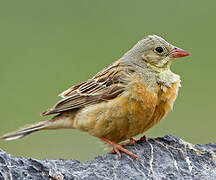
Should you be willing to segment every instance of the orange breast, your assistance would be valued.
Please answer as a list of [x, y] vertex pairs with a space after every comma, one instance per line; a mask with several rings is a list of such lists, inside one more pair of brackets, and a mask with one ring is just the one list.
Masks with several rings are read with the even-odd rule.
[[151, 123], [151, 120], [155, 110], [158, 100], [157, 93], [158, 91], [157, 86], [155, 90], [150, 90], [140, 82], [133, 85], [133, 86], [130, 90], [130, 95], [127, 107], [128, 111], [129, 111], [128, 114], [130, 114], [130, 123], [129, 128], [127, 134], [127, 138], [129, 138], [144, 132], [145, 128]]
[[[107, 132], [107, 134], [103, 136], [115, 142], [119, 142], [130, 138], [142, 133], [146, 131], [159, 122], [171, 109], [174, 101], [176, 97], [179, 84], [175, 82], [170, 89], [169, 87], [166, 92], [162, 91], [158, 84], [156, 84], [154, 89], [149, 89], [141, 83], [134, 83], [133, 86], [129, 89], [128, 96], [122, 96], [116, 99], [116, 103], [111, 103], [118, 105], [118, 109], [117, 106], [112, 106], [109, 111], [109, 117], [107, 117], [111, 123], [110, 122], [109, 131], [108, 128], [101, 128], [106, 130], [102, 132]], [[118, 112], [119, 116], [117, 117], [115, 112]]]
[[173, 83], [171, 88], [167, 88], [166, 92], [162, 91], [161, 87], [160, 89], [159, 87], [158, 96], [158, 101], [155, 110], [151, 119], [151, 123], [149, 123], [149, 125], [145, 127], [144, 132], [151, 128], [151, 127], [155, 125], [164, 117], [165, 117], [168, 112], [172, 109], [173, 105], [174, 102], [177, 96], [178, 92], [179, 84], [180, 86], [179, 82], [175, 82], [177, 83]]

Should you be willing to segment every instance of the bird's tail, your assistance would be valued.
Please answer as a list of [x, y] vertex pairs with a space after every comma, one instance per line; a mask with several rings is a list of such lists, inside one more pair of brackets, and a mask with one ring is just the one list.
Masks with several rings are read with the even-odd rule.
[[8, 133], [2, 136], [1, 139], [4, 140], [13, 140], [22, 138], [34, 132], [36, 132], [40, 130], [45, 129], [47, 125], [47, 121], [43, 121], [45, 122], [41, 122], [34, 124], [28, 126], [20, 129], [20, 130], [14, 132]]
[[64, 115], [59, 114], [50, 119], [45, 121], [41, 121], [41, 122], [35, 124], [29, 125], [17, 131], [3, 135], [0, 139], [5, 140], [12, 140], [19, 139], [31, 134], [31, 133], [36, 132], [42, 130], [60, 129], [73, 129], [73, 120], [74, 114], [71, 114], [71, 116], [65, 115]]

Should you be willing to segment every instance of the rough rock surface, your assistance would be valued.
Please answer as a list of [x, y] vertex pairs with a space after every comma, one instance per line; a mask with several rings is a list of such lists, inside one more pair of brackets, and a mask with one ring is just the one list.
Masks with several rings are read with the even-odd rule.
[[109, 180], [120, 179], [124, 180], [129, 179], [162, 179], [166, 180], [170, 179], [177, 180], [175, 179], [216, 180], [216, 144], [194, 145], [174, 136], [168, 135], [167, 136], [149, 140], [148, 142], [142, 142], [138, 143], [134, 146], [132, 145], [125, 147], [129, 150], [137, 154], [141, 158], [137, 161], [128, 156], [123, 153], [121, 159], [116, 155], [112, 154], [108, 154], [101, 157], [97, 157], [93, 160], [88, 162], [82, 163], [76, 160], [64, 160], [60, 159], [56, 160], [42, 160], [19, 158], [14, 157], [1, 150], [0, 151], [0, 179], [9, 179], [22, 180], [31, 179], [36, 180], [59, 179], [90, 179], [94, 180], [98, 179]]

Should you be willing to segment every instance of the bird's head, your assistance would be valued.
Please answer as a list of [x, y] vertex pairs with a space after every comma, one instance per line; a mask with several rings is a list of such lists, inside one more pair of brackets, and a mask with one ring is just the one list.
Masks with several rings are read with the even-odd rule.
[[189, 53], [185, 51], [170, 44], [162, 38], [156, 35], [150, 35], [140, 40], [127, 54], [126, 52], [126, 56], [128, 56], [132, 63], [134, 63], [142, 67], [147, 65], [153, 68], [160, 69], [168, 69], [175, 58], [179, 58], [190, 55], [189, 54]]

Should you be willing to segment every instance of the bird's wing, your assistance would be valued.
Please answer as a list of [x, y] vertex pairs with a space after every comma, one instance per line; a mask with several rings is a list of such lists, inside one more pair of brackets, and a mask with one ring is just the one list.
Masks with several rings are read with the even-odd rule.
[[42, 113], [41, 115], [44, 116], [48, 115], [62, 112], [79, 108], [104, 101], [110, 100], [118, 96], [122, 93], [124, 92], [126, 83], [125, 79], [132, 73], [134, 72], [133, 68], [129, 65], [125, 65], [122, 63], [117, 61], [117, 62], [113, 64], [99, 73], [91, 79], [85, 82], [79, 84], [72, 87], [60, 94], [60, 95], [63, 99], [58, 102], [54, 107]]

